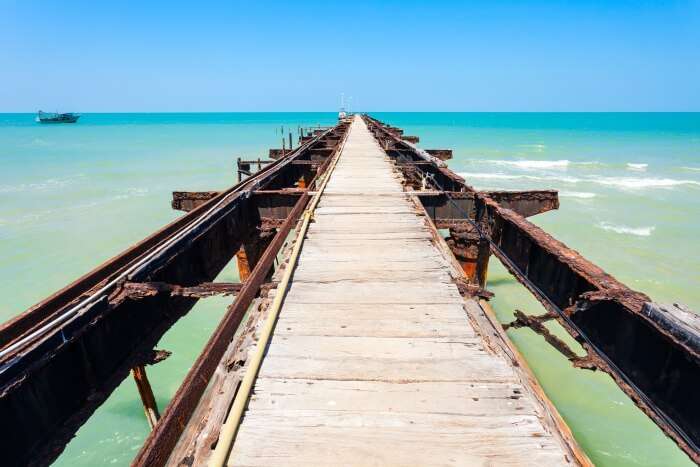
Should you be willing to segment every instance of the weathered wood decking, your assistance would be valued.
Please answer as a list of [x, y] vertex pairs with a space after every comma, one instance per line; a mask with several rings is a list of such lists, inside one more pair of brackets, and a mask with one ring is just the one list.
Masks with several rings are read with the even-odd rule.
[[452, 279], [459, 273], [423, 211], [411, 196], [404, 193], [399, 176], [360, 118], [355, 119], [340, 158], [315, 213], [271, 341], [229, 459], [230, 466], [415, 465], [568, 465], [576, 463], [576, 446], [535, 383], [517, 361], [478, 302], [462, 297]]

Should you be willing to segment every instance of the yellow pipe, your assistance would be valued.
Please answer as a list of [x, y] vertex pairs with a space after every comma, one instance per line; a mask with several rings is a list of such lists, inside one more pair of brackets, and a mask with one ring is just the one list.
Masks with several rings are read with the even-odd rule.
[[321, 187], [317, 191], [303, 215], [302, 224], [296, 235], [296, 240], [290, 256], [289, 262], [277, 289], [277, 293], [269, 309], [269, 313], [256, 348], [255, 352], [237, 393], [227, 419], [221, 429], [218, 442], [209, 462], [209, 467], [221, 467], [225, 465], [236, 435], [251, 391], [263, 359], [265, 350], [271, 337], [283, 300], [286, 295], [289, 282], [297, 261], [311, 219], [314, 211], [337, 163], [345, 143], [344, 140], [342, 145], [336, 154], [329, 168], [325, 173]]

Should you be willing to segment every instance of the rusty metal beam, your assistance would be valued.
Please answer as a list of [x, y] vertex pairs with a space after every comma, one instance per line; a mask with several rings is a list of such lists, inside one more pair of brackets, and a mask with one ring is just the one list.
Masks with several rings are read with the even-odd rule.
[[[427, 212], [438, 228], [465, 227], [470, 225], [467, 219], [475, 219], [476, 212], [475, 207], [475, 192], [450, 192], [432, 191], [430, 192], [416, 192], [416, 193]], [[527, 190], [525, 191], [509, 191], [485, 192], [489, 195], [495, 193], [500, 205], [510, 209], [524, 217], [528, 217], [559, 208], [558, 194], [556, 190]]]
[[[195, 305], [197, 298], [158, 295], [134, 300], [120, 294], [118, 284], [109, 295], [103, 295], [63, 324], [24, 345], [20, 352], [3, 359], [0, 377], [0, 416], [6, 427], [13, 426], [16, 433], [10, 437], [0, 437], [2, 450], [12, 462], [4, 465], [24, 464], [30, 456], [33, 462], [40, 465], [48, 463], [58, 455], [77, 429], [128, 374], [130, 369], [140, 364], [140, 356], [152, 348], [169, 327]], [[172, 243], [130, 274], [132, 281], [174, 283], [189, 286], [211, 281], [228, 262], [237, 248], [239, 238], [246, 238], [255, 226], [256, 213], [248, 200], [237, 197], [231, 208], [214, 213], [194, 229], [190, 235]]]
[[268, 219], [286, 219], [302, 195], [307, 190], [303, 189], [297, 189], [293, 191], [281, 190], [260, 190], [253, 193], [252, 198], [260, 217]]
[[171, 205], [173, 209], [188, 212], [196, 208], [205, 203], [219, 194], [219, 192], [215, 191], [192, 192], [180, 191], [174, 191], [172, 194], [172, 201]]
[[535, 295], [547, 310], [557, 314], [558, 320], [586, 349], [597, 367], [609, 373], [625, 393], [653, 420], [696, 462], [700, 462], [700, 412], [688, 390], [700, 383], [700, 354], [697, 349], [691, 349], [641, 312], [650, 299], [645, 295], [630, 289], [568, 247], [512, 211], [504, 208], [484, 194], [477, 204], [478, 218], [485, 217], [490, 227], [489, 237], [494, 241], [492, 251], [512, 274]]
[[[310, 198], [307, 191], [303, 191], [297, 198], [296, 204], [272, 239], [270, 244], [265, 250], [235, 300], [228, 309], [224, 317], [166, 409], [160, 422], [149, 436], [132, 465], [137, 466], [159, 467], [166, 463], [209, 382], [211, 377], [253, 300], [269, 276], [278, 252], [286, 240], [292, 228], [308, 203]], [[332, 131], [338, 136], [334, 138], [336, 151], [348, 125], [341, 124]], [[317, 181], [317, 175], [328, 169], [329, 157], [309, 181], [309, 186], [313, 187]]]
[[504, 329], [516, 329], [524, 327], [529, 328], [544, 338], [546, 342], [556, 349], [565, 357], [572, 362], [576, 362], [581, 359], [565, 342], [550, 332], [548, 328], [543, 323], [556, 318], [550, 313], [540, 316], [534, 316], [528, 315], [519, 310], [514, 311], [515, 320], [507, 324], [502, 325]]
[[[474, 192], [475, 219], [468, 223], [479, 228], [479, 237], [489, 239], [491, 251], [505, 266], [582, 345], [588, 352], [587, 366], [594, 366], [610, 374], [623, 391], [671, 438], [696, 462], [700, 463], [700, 410], [691, 391], [700, 383], [700, 349], [688, 342], [700, 342], [700, 326], [690, 327], [675, 323], [669, 327], [645, 312], [651, 307], [649, 297], [630, 289], [568, 247], [526, 220], [517, 210], [528, 216], [559, 205], [552, 192], [543, 192], [526, 197], [501, 192], [478, 192], [458, 178], [452, 177], [449, 170], [435, 161], [442, 178], [435, 177], [437, 190], [447, 179], [450, 191]], [[430, 160], [430, 156], [399, 138], [391, 128], [365, 115], [367, 124], [383, 145], [396, 153], [395, 157]], [[443, 226], [455, 227], [454, 222]], [[429, 174], [438, 174], [434, 168]]]
[[487, 195], [501, 206], [515, 212], [524, 217], [528, 217], [549, 211], [559, 209], [559, 202], [557, 190], [528, 190], [524, 191], [489, 191], [483, 192]]
[[164, 282], [125, 282], [122, 287], [122, 293], [132, 300], [155, 296], [162, 294], [166, 294], [172, 297], [180, 297], [203, 298], [220, 295], [224, 296], [233, 295], [239, 292], [243, 285], [242, 283], [225, 283], [207, 282], [192, 286], [185, 286], [169, 284]]
[[486, 287], [486, 281], [490, 251], [490, 246], [487, 240], [481, 237], [474, 227], [470, 224], [449, 228], [450, 235], [445, 239], [453, 254], [460, 264], [468, 280], [470, 285], [475, 285], [482, 289]]
[[191, 368], [182, 384], [166, 409], [160, 422], [149, 436], [132, 465], [153, 467], [165, 465], [187, 422], [191, 416], [212, 375], [250, 305], [268, 275], [278, 251], [309, 201], [309, 195], [305, 193], [300, 196], [294, 209], [276, 235], [247, 280], [197, 360]]
[[276, 149], [272, 148], [270, 149], [269, 150], [269, 158], [275, 160], [285, 156], [286, 155], [290, 152], [288, 149]]
[[340, 124], [290, 152], [288, 156], [264, 167], [250, 178], [214, 196], [166, 227], [14, 319], [0, 327], [0, 417], [3, 427], [13, 427], [12, 432], [0, 435], [0, 445], [5, 465], [47, 465], [58, 455], [77, 430], [128, 374], [133, 367], [146, 363], [145, 358], [164, 333], [197, 302], [198, 294], [191, 295], [163, 293], [134, 299], [122, 291], [128, 282], [177, 284], [185, 288], [192, 288], [213, 280], [241, 246], [267, 232], [264, 219], [260, 217], [253, 192], [272, 185], [276, 189], [294, 187], [299, 175], [307, 166], [296, 166], [291, 163], [298, 158], [308, 158], [313, 146], [334, 147], [348, 127]]
[[453, 155], [453, 153], [452, 149], [426, 149], [425, 151], [432, 156], [433, 156], [443, 161], [452, 159]]
[[132, 370], [132, 375], [136, 384], [144, 408], [144, 412], [151, 430], [155, 427], [160, 417], [156, 401], [149, 381], [147, 375], [145, 367], [142, 365], [137, 365]]

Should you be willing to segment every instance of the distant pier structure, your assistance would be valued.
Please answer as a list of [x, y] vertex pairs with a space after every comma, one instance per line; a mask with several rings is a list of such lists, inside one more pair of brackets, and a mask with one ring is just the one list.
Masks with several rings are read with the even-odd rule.
[[[137, 466], [488, 465], [591, 465], [504, 330], [510, 327], [530, 327], [578, 367], [603, 371], [695, 462], [700, 462], [700, 407], [694, 394], [700, 379], [700, 327], [696, 315], [679, 305], [663, 306], [623, 284], [525, 218], [560, 207], [556, 191], [477, 191], [447, 167], [451, 150], [418, 148], [419, 138], [366, 115], [348, 115], [331, 127], [300, 130], [295, 147], [291, 135], [264, 158], [236, 160], [237, 183], [226, 191], [173, 192], [172, 207], [187, 213], [0, 327], [0, 411], [3, 466], [51, 464], [79, 428], [125, 378], [133, 376], [152, 430], [132, 464]], [[232, 303], [167, 407], [158, 407], [147, 376], [147, 367], [167, 358], [170, 352], [154, 348], [162, 335], [202, 298], [229, 294]], [[488, 263], [493, 255], [545, 306], [546, 314], [532, 317], [516, 310], [516, 321], [501, 326], [488, 303]], [[587, 351], [579, 356], [543, 324], [556, 319]], [[239, 283], [216, 282], [217, 275], [228, 266], [238, 268]]]

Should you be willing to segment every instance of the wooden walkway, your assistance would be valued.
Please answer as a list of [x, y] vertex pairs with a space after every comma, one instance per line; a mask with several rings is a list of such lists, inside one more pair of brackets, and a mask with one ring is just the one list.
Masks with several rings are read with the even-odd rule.
[[488, 319], [479, 303], [462, 297], [453, 281], [458, 270], [416, 201], [404, 192], [399, 176], [360, 118], [356, 117], [337, 165], [318, 206], [247, 409], [229, 458], [229, 465], [243, 466], [418, 465], [574, 465], [570, 439], [527, 371], [518, 366]]

